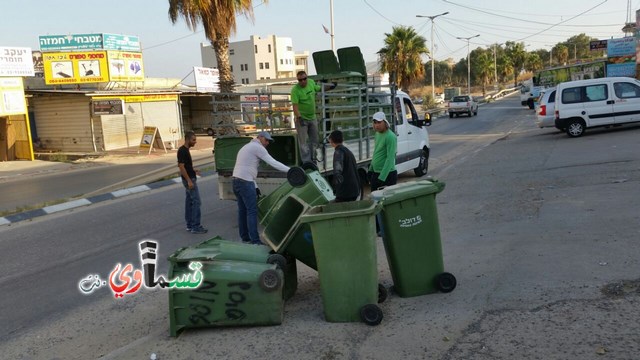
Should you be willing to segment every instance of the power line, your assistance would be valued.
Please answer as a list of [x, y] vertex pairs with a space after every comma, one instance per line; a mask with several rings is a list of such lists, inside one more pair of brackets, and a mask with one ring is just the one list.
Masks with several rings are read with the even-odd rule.
[[393, 24], [401, 26], [405, 26], [404, 25], [396, 22], [388, 18], [381, 13], [371, 5], [366, 1], [368, 0], [363, 0], [364, 3], [376, 13], [384, 19], [392, 23]]

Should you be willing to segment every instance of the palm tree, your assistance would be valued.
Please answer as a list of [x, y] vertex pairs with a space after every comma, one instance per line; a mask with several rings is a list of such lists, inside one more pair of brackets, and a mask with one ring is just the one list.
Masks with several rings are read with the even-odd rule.
[[418, 35], [412, 27], [397, 26], [392, 28], [392, 34], [385, 33], [384, 47], [378, 51], [381, 59], [381, 71], [384, 72], [394, 73], [396, 81], [400, 88], [407, 91], [412, 82], [424, 75], [424, 65], [423, 67], [421, 56], [429, 53], [426, 44], [426, 39]]
[[486, 93], [486, 86], [490, 81], [494, 74], [494, 63], [492, 53], [488, 50], [477, 49], [476, 56], [472, 57], [472, 63], [475, 76], [479, 78], [482, 84], [482, 89], [483, 97]]
[[[234, 83], [233, 75], [231, 71], [228, 52], [230, 35], [236, 32], [236, 15], [241, 14], [253, 21], [253, 9], [251, 0], [169, 0], [169, 17], [174, 25], [180, 16], [183, 17], [189, 29], [195, 31], [200, 23], [202, 24], [206, 37], [211, 43], [215, 52], [220, 79], [220, 91], [223, 93], [229, 93], [233, 91]], [[267, 4], [267, 0], [262, 1]]]
[[505, 49], [507, 56], [511, 59], [511, 63], [513, 67], [514, 83], [514, 87], [518, 86], [517, 85], [517, 79], [520, 72], [523, 68], [525, 63], [527, 52], [526, 54], [524, 43], [522, 42], [517, 43], [512, 41], [507, 41], [505, 44]]

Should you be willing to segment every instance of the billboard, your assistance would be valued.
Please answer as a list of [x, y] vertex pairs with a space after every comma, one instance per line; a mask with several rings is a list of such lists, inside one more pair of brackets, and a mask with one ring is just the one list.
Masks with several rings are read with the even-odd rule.
[[14, 77], [27, 76], [34, 76], [34, 67], [31, 49], [23, 47], [0, 47], [0, 76]]
[[45, 83], [49, 85], [105, 82], [109, 82], [106, 51], [90, 51], [88, 52], [65, 52], [43, 53], [44, 73]]
[[89, 50], [102, 50], [139, 51], [141, 50], [139, 38], [136, 36], [102, 33], [96, 33], [92, 34], [80, 34], [58, 35], [49, 35], [39, 36], [40, 51], [66, 51]]
[[219, 92], [219, 71], [218, 69], [199, 67], [194, 67], [194, 75], [195, 79], [196, 91], [201, 92]]
[[26, 105], [22, 78], [18, 77], [14, 77], [0, 78], [0, 116], [26, 114]]
[[144, 81], [144, 71], [142, 57], [142, 53], [138, 52], [107, 51], [107, 56], [109, 67], [109, 77], [110, 81], [120, 81], [124, 82], [139, 81]]
[[608, 40], [607, 45], [607, 54], [608, 58], [607, 73], [607, 77], [621, 76], [632, 77], [636, 77], [636, 38], [633, 36]]

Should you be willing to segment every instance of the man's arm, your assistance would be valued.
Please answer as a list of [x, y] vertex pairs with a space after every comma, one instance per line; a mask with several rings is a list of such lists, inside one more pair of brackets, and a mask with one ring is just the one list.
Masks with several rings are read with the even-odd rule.
[[276, 169], [284, 172], [288, 172], [290, 169], [289, 167], [279, 162], [272, 157], [267, 151], [264, 147], [261, 147], [258, 157], [269, 165]]
[[[391, 171], [395, 165], [395, 160], [396, 150], [397, 146], [395, 141], [388, 136], [385, 140], [386, 159], [382, 171], [381, 169], [380, 174], [378, 177], [381, 181], [385, 181], [388, 175]], [[394, 137], [396, 135], [392, 133]], [[389, 131], [391, 130], [386, 130]]]
[[344, 180], [343, 174], [344, 168], [343, 170], [344, 158], [344, 152], [338, 150], [334, 152], [333, 165], [333, 174], [334, 190], [337, 190], [343, 184]]
[[186, 180], [188, 185], [188, 188], [191, 189], [193, 188], [193, 183], [189, 176], [188, 175], [187, 171], [186, 171], [184, 163], [178, 163], [178, 165], [182, 178]]

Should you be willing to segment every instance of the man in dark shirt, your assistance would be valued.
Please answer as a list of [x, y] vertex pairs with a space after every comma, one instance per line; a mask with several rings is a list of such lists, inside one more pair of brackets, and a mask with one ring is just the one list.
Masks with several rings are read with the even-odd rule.
[[197, 184], [197, 175], [200, 175], [200, 171], [193, 168], [191, 155], [189, 149], [197, 143], [195, 132], [188, 130], [185, 134], [185, 144], [179, 148], [177, 154], [178, 165], [183, 185], [186, 191], [185, 206], [185, 212], [186, 230], [194, 234], [202, 234], [209, 231], [201, 225], [201, 201]]
[[333, 163], [333, 178], [332, 183], [336, 197], [335, 202], [355, 201], [361, 192], [360, 179], [358, 175], [357, 167], [355, 157], [349, 149], [343, 145], [343, 135], [341, 131], [335, 129], [329, 136], [330, 145], [334, 148]]

